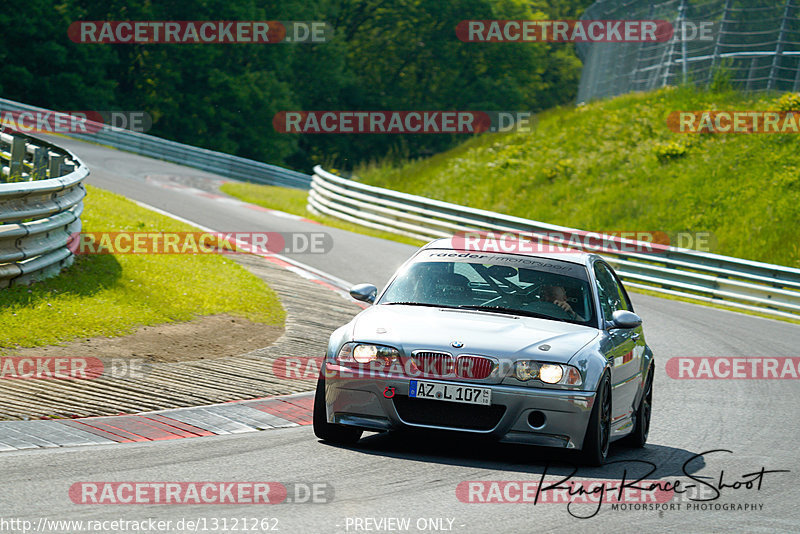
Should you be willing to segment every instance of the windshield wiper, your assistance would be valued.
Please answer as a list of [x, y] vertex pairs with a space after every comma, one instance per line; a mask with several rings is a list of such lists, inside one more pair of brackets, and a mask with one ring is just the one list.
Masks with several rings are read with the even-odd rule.
[[388, 305], [399, 305], [422, 306], [429, 307], [446, 308], [454, 308], [453, 306], [449, 306], [440, 304], [427, 303], [407, 301], [408, 302], [393, 302], [381, 303]]
[[506, 314], [519, 315], [530, 317], [547, 319], [552, 320], [560, 320], [549, 315], [523, 310], [499, 306], [464, 305], [461, 306], [458, 306], [459, 309], [469, 309], [479, 311], [493, 312]]

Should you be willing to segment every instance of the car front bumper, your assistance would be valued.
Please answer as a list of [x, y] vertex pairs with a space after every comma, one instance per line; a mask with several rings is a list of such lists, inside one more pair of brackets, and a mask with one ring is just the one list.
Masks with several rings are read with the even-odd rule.
[[[328, 422], [358, 427], [368, 430], [381, 431], [411, 427], [447, 430], [486, 435], [498, 441], [574, 449], [581, 449], [593, 406], [596, 392], [572, 391], [433, 379], [428, 381], [492, 389], [491, 407], [445, 401], [413, 398], [408, 397], [410, 379], [405, 377], [367, 378], [346, 378], [338, 376], [326, 379], [326, 410]], [[532, 417], [532, 412], [541, 412]]]

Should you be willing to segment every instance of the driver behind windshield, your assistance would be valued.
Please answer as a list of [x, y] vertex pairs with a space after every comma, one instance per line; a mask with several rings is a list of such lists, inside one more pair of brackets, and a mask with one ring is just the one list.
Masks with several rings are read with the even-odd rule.
[[567, 301], [567, 295], [564, 287], [555, 285], [546, 285], [542, 290], [542, 300], [549, 302], [554, 304], [566, 312], [571, 318], [583, 322], [587, 320], [575, 311]]

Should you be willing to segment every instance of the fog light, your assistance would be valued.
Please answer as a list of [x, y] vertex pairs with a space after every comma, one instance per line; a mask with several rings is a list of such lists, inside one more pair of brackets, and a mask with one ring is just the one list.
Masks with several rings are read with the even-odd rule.
[[539, 411], [532, 411], [528, 417], [528, 421], [530, 426], [537, 429], [543, 427], [546, 421], [546, 418], [543, 412]]

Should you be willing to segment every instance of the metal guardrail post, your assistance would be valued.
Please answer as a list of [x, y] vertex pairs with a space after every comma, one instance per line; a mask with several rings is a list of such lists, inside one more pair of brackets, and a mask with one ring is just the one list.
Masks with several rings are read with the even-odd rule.
[[31, 180], [37, 180], [46, 179], [47, 173], [46, 149], [39, 147], [33, 147], [32, 161]]
[[49, 154], [48, 175], [51, 179], [57, 177], [61, 175], [61, 167], [65, 157], [63, 154], [59, 154], [51, 152]]
[[26, 153], [26, 142], [24, 138], [16, 136], [14, 136], [11, 145], [9, 167], [9, 182], [12, 182], [21, 180], [24, 168], [23, 163]]

